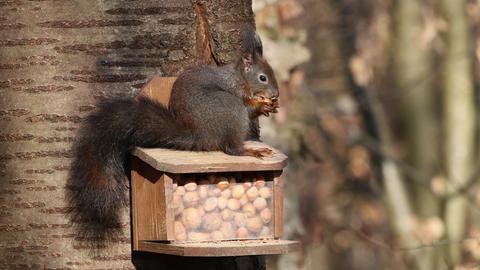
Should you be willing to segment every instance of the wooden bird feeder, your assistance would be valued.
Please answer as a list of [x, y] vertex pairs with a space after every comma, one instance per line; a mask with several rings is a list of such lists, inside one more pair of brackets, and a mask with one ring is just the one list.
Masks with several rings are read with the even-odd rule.
[[[298, 242], [279, 239], [283, 231], [283, 181], [280, 176], [288, 158], [277, 150], [259, 142], [246, 142], [246, 147], [251, 149], [269, 147], [273, 152], [273, 156], [261, 159], [245, 156], [232, 156], [219, 152], [196, 152], [161, 149], [153, 149], [137, 148], [132, 152], [131, 167], [132, 222], [133, 250], [184, 256], [240, 256], [247, 255], [280, 254], [296, 250], [299, 246]], [[169, 92], [174, 79], [170, 78], [156, 78], [145, 87], [142, 93], [152, 97], [152, 82], [156, 82], [159, 92]]]

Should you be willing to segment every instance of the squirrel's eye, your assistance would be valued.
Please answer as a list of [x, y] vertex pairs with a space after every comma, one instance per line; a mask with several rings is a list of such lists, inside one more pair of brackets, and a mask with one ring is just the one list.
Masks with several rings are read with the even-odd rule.
[[260, 73], [259, 77], [258, 77], [261, 82], [267, 82], [267, 77], [265, 75], [261, 74]]

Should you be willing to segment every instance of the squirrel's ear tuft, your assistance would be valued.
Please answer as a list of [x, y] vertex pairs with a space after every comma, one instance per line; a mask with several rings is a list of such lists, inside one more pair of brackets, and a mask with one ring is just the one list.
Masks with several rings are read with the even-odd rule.
[[251, 71], [253, 63], [253, 55], [251, 53], [247, 52], [245, 52], [242, 56], [242, 61], [244, 69], [244, 72], [247, 73]]
[[255, 54], [261, 56], [263, 55], [263, 46], [260, 38], [256, 32], [254, 26], [247, 24], [246, 24], [242, 26], [241, 31], [242, 50], [243, 54], [248, 53], [252, 54], [253, 57], [255, 57]]

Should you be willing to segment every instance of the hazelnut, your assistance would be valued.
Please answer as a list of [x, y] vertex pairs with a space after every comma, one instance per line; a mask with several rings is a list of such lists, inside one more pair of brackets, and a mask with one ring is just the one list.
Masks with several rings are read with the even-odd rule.
[[235, 213], [234, 216], [234, 220], [235, 224], [237, 227], [241, 227], [245, 226], [246, 222], [246, 218], [244, 214], [242, 213]]
[[261, 210], [260, 215], [260, 217], [265, 224], [269, 223], [271, 221], [272, 215], [271, 210], [268, 208], [264, 208], [266, 209]]
[[199, 227], [201, 223], [201, 217], [197, 209], [195, 208], [186, 208], [182, 215], [182, 221], [186, 228], [189, 229], [195, 229]]
[[227, 208], [225, 209], [221, 212], [222, 218], [225, 221], [229, 221], [233, 220], [234, 216], [234, 212], [231, 210]]
[[258, 191], [257, 187], [253, 186], [254, 187], [249, 188], [246, 193], [247, 196], [250, 201], [254, 201], [258, 196]]
[[225, 238], [229, 239], [230, 238], [234, 238], [235, 236], [235, 232], [233, 226], [230, 222], [223, 222], [221, 226], [220, 230]]
[[188, 233], [185, 232], [181, 233], [175, 234], [175, 240], [180, 241], [186, 241], [187, 239], [187, 234]]
[[263, 226], [259, 234], [260, 237], [270, 237], [272, 236], [270, 230], [270, 228], [266, 226]]
[[195, 182], [192, 182], [185, 184], [184, 187], [186, 191], [195, 191], [197, 188], [197, 184]]
[[240, 206], [239, 200], [231, 198], [233, 199], [229, 199], [227, 203], [227, 207], [232, 210], [235, 211], [239, 209], [241, 205]]
[[185, 228], [183, 224], [179, 221], [175, 221], [174, 224], [174, 230], [175, 234], [180, 233], [185, 233]]
[[219, 197], [217, 203], [218, 208], [222, 210], [226, 208], [227, 206], [228, 201], [227, 199], [223, 197]]
[[239, 229], [238, 227], [236, 234], [238, 238], [247, 238], [248, 236], [248, 230], [244, 227], [240, 227]]
[[248, 218], [246, 221], [246, 226], [249, 231], [254, 233], [258, 233], [261, 231], [263, 224], [262, 220], [258, 217], [251, 217], [253, 218]]
[[215, 197], [210, 197], [205, 201], [204, 206], [205, 211], [209, 212], [215, 210], [217, 207], [218, 203], [218, 199]]
[[259, 189], [259, 193], [262, 198], [267, 199], [271, 197], [271, 189], [267, 187], [263, 187]]
[[228, 180], [224, 180], [219, 182], [216, 184], [216, 187], [223, 191], [224, 190], [228, 188], [229, 187], [229, 183]]
[[241, 198], [244, 194], [245, 192], [245, 188], [241, 185], [235, 185], [232, 189], [232, 197], [237, 199]]
[[254, 207], [259, 211], [263, 210], [267, 205], [267, 203], [265, 199], [261, 197], [260, 197], [256, 199], [255, 200], [253, 203]]
[[181, 203], [175, 207], [174, 212], [175, 210], [175, 216], [181, 215], [184, 210], [184, 206], [183, 202], [179, 202]]
[[255, 216], [256, 212], [256, 210], [252, 203], [246, 203], [242, 208], [242, 212], [244, 213], [246, 217], [251, 217]]
[[243, 185], [245, 189], [247, 189], [251, 187], [252, 187], [252, 183], [250, 182], [244, 182]]
[[217, 197], [221, 195], [221, 190], [217, 188], [214, 188], [212, 191], [211, 189], [213, 196]]
[[205, 241], [210, 240], [210, 235], [208, 233], [198, 232], [189, 232], [188, 235], [188, 239], [192, 241]]
[[240, 205], [242, 205], [242, 206], [249, 202], [247, 195], [244, 194], [239, 200]]
[[208, 186], [207, 186], [201, 185], [203, 186], [199, 186], [199, 188], [198, 192], [199, 196], [201, 199], [205, 199], [208, 195]]
[[222, 232], [217, 230], [218, 231], [213, 231], [210, 236], [212, 240], [219, 240], [224, 239], [224, 236]]
[[204, 207], [200, 205], [200, 206], [197, 207], [198, 212], [200, 217], [203, 217], [205, 213]]
[[263, 187], [265, 187], [266, 182], [263, 180], [256, 180], [254, 184], [257, 189], [259, 189]]
[[207, 231], [214, 231], [220, 229], [220, 228], [222, 224], [222, 218], [220, 214], [216, 213], [209, 213], [205, 215], [202, 220], [202, 227]]
[[175, 240], [181, 241], [185, 241], [187, 238], [187, 236], [185, 228], [181, 222], [179, 221], [175, 221], [174, 224], [174, 228]]
[[184, 204], [188, 207], [196, 206], [198, 203], [200, 198], [199, 197], [197, 192], [186, 192], [184, 196], [183, 197]]
[[174, 193], [180, 196], [184, 195], [185, 193], [185, 188], [182, 186], [178, 186], [175, 190], [175, 192]]
[[173, 195], [173, 204], [174, 208], [178, 208], [179, 207], [182, 202], [183, 204], [183, 200], [181, 196], [175, 193]]
[[231, 193], [232, 193], [230, 189], [226, 189], [221, 192], [221, 196], [228, 199], [229, 197], [230, 199]]

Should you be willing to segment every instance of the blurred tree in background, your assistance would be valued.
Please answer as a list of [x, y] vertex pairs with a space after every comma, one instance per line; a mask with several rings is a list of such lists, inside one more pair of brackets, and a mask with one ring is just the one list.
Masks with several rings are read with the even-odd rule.
[[302, 240], [302, 253], [279, 257], [275, 264], [280, 269], [480, 269], [480, 170], [478, 158], [479, 115], [480, 1], [454, 0], [316, 0], [253, 0], [257, 26], [264, 41], [265, 54], [276, 70], [281, 83], [281, 112], [263, 123], [263, 139], [285, 151], [290, 157], [287, 179], [288, 198], [286, 205], [287, 237]]

